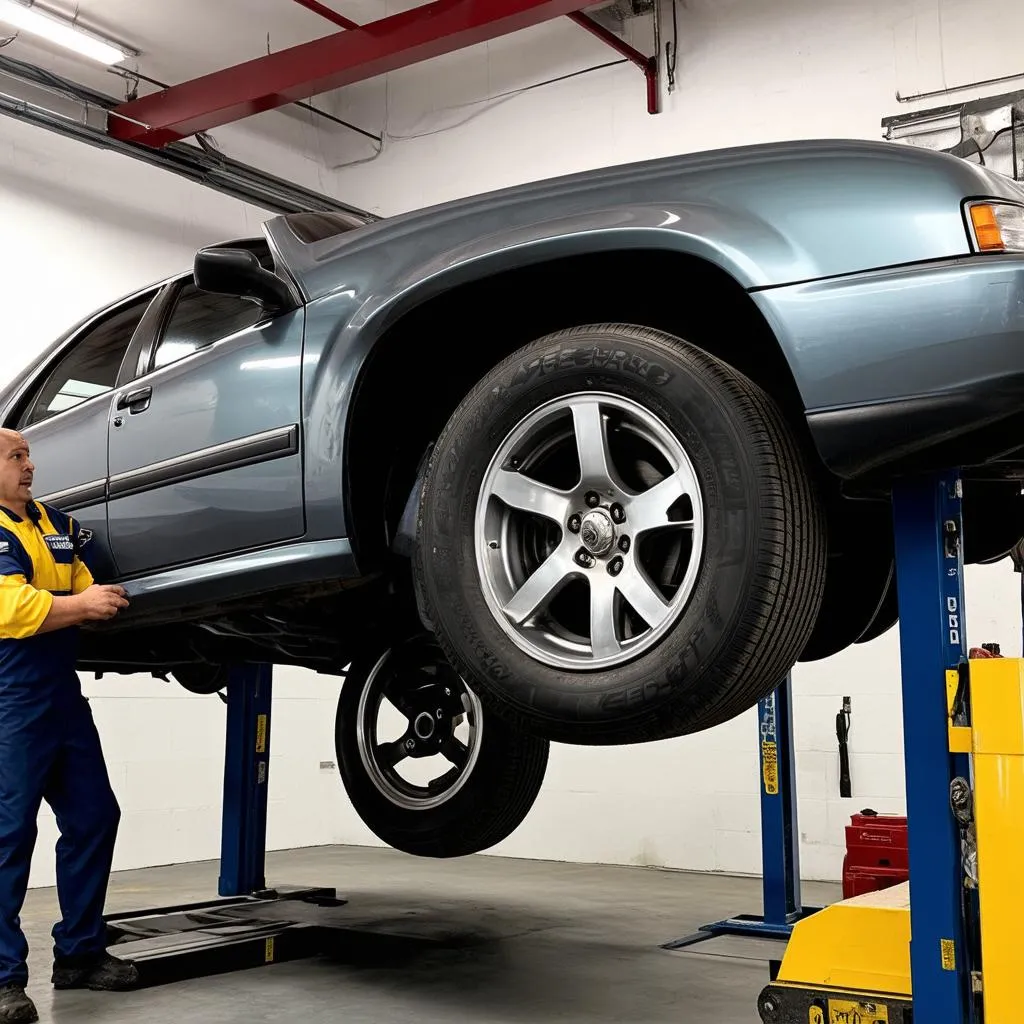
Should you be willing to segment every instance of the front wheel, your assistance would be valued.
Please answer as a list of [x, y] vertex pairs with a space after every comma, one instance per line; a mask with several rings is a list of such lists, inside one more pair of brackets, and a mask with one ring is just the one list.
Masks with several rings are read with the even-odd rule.
[[368, 828], [389, 846], [417, 856], [444, 858], [463, 856], [491, 847], [512, 834], [533, 806], [546, 772], [549, 745], [545, 740], [525, 734], [485, 712], [478, 699], [453, 669], [432, 637], [422, 634], [382, 650], [371, 650], [353, 660], [342, 686], [336, 720], [336, 748], [342, 780], [354, 808]]
[[744, 711], [776, 686], [806, 647], [821, 602], [825, 562], [825, 524], [803, 454], [787, 422], [767, 393], [727, 365], [677, 338], [646, 328], [608, 324], [565, 331], [529, 344], [486, 375], [455, 412], [435, 446], [422, 497], [417, 568], [427, 611], [451, 661], [500, 714], [554, 741], [588, 744], [641, 742], [708, 728]]

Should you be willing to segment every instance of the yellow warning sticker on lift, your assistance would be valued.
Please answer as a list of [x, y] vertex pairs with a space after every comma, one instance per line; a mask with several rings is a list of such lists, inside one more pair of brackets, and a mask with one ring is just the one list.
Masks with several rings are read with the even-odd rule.
[[257, 715], [257, 726], [256, 749], [256, 753], [266, 753], [267, 720], [268, 716], [264, 714]]
[[275, 949], [275, 942], [274, 937], [268, 937], [265, 941], [265, 962], [270, 963], [274, 961]]
[[827, 1024], [889, 1024], [889, 1018], [887, 1006], [883, 1004], [868, 1002], [859, 1002], [839, 1000], [828, 1000], [829, 1014]]
[[942, 968], [947, 971], [956, 971], [955, 945], [954, 940], [950, 939], [941, 939], [940, 944]]
[[777, 745], [773, 742], [762, 742], [762, 765], [764, 788], [767, 795], [777, 795], [779, 791], [778, 776]]

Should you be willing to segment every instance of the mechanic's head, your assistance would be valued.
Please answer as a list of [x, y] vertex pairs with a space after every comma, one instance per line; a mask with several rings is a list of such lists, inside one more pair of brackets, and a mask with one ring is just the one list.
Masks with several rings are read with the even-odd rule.
[[25, 438], [16, 431], [0, 427], [0, 503], [16, 511], [21, 511], [26, 503], [32, 499], [32, 485], [35, 468], [30, 458], [29, 445]]

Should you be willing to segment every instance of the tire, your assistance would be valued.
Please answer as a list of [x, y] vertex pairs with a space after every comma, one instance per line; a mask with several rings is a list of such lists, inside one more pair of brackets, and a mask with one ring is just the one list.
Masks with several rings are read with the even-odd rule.
[[[478, 700], [455, 673], [432, 637], [424, 635], [355, 658], [340, 692], [335, 731], [338, 762], [343, 785], [358, 815], [372, 832], [391, 847], [421, 857], [454, 858], [482, 851], [504, 840], [520, 825], [533, 805], [545, 776], [549, 747], [545, 739], [521, 733], [504, 721], [486, 716]], [[424, 741], [425, 728], [416, 732], [417, 717], [424, 712], [436, 723], [442, 710], [453, 715], [464, 708], [470, 732], [464, 769], [450, 768], [448, 782], [432, 792], [405, 779], [387, 764], [387, 751], [396, 741], [402, 748], [409, 739], [420, 745], [414, 756], [436, 755], [441, 738], [451, 735], [440, 728]], [[382, 697], [409, 710], [405, 735], [389, 743], [377, 744], [372, 724]]]
[[857, 643], [885, 613], [886, 600], [895, 574], [891, 503], [887, 502], [841, 501], [829, 513], [829, 523], [832, 533], [822, 600], [812, 634], [800, 657], [802, 663], [826, 659]]
[[[720, 361], [678, 338], [650, 329], [619, 324], [568, 329], [529, 344], [488, 373], [455, 411], [434, 448], [421, 500], [416, 573], [428, 616], [451, 663], [497, 714], [552, 741], [591, 745], [643, 742], [702, 730], [736, 716], [770, 693], [798, 659], [813, 629], [823, 593], [826, 547], [824, 516], [797, 440], [773, 401], [760, 388]], [[501, 609], [513, 607], [517, 619], [532, 607], [537, 590], [516, 589], [547, 564], [562, 582], [539, 612], [518, 626]], [[577, 449], [577, 423], [585, 436], [597, 439], [615, 474], [588, 469], [600, 492], [589, 486]], [[661, 604], [651, 600], [648, 538], [675, 546], [672, 564], [657, 565]], [[589, 627], [589, 596], [581, 611], [580, 586], [589, 588], [600, 616], [597, 627]], [[630, 530], [636, 529], [636, 550], [626, 548], [613, 585], [607, 582]], [[576, 454], [574, 467], [558, 463], [568, 443]], [[569, 566], [583, 551], [595, 564]], [[587, 467], [602, 465], [590, 446]], [[661, 512], [661, 504], [678, 491], [681, 497]]]

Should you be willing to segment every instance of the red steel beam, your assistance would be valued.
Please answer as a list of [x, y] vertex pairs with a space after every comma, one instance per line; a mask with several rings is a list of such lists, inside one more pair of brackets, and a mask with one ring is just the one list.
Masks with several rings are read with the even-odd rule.
[[316, 0], [294, 0], [294, 2], [346, 30], [353, 30], [359, 28], [358, 24], [354, 22]]
[[267, 110], [273, 109], [580, 11], [594, 0], [437, 0], [412, 10], [243, 63], [120, 105], [108, 122], [108, 133], [117, 139], [158, 147]]
[[660, 113], [660, 99], [658, 58], [647, 56], [583, 13], [576, 11], [568, 15], [572, 20], [638, 66], [644, 72], [647, 84], [648, 110], [650, 114]]

